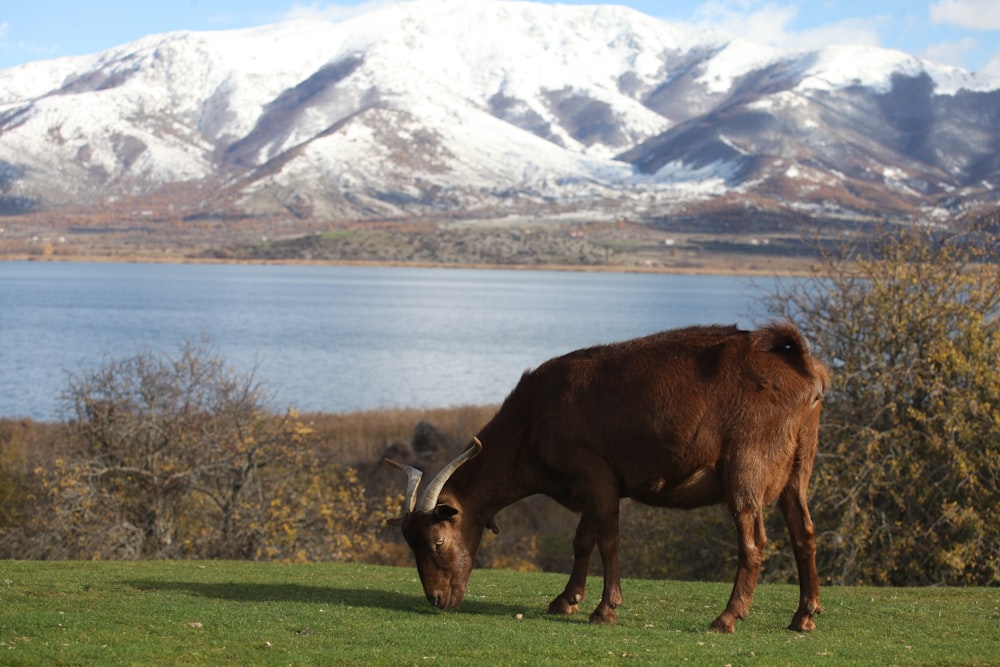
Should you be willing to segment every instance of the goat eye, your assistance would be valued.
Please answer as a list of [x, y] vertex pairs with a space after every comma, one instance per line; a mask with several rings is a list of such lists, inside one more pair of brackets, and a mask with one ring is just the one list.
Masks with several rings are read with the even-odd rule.
[[435, 541], [434, 546], [435, 550], [440, 550], [440, 549], [443, 545], [445, 541], [445, 537], [440, 537], [442, 538], [439, 538]]

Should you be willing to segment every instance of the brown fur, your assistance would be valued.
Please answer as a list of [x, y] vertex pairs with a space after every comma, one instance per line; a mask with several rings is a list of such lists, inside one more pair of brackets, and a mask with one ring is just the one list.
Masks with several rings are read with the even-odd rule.
[[596, 545], [604, 566], [604, 588], [591, 622], [613, 623], [622, 600], [618, 556], [620, 498], [628, 497], [655, 506], [689, 508], [725, 502], [734, 517], [740, 538], [736, 580], [728, 605], [710, 626], [713, 631], [734, 632], [736, 618], [746, 618], [756, 585], [766, 539], [763, 516], [765, 506], [777, 500], [787, 523], [799, 572], [801, 601], [789, 628], [803, 632], [814, 628], [813, 616], [820, 611], [813, 525], [805, 501], [816, 449], [820, 399], [828, 381], [826, 367], [811, 357], [803, 338], [791, 324], [779, 323], [750, 332], [722, 326], [694, 327], [669, 331], [616, 344], [587, 348], [556, 358], [525, 374], [490, 422], [478, 433], [483, 452], [457, 469], [445, 485], [432, 512], [413, 512], [401, 520], [403, 533], [414, 552], [427, 598], [445, 610], [460, 604], [485, 527], [494, 528], [493, 518], [501, 508], [535, 493], [549, 496], [581, 516], [574, 540], [574, 567], [565, 590], [548, 605], [551, 613], [573, 614], [583, 598], [591, 554]]

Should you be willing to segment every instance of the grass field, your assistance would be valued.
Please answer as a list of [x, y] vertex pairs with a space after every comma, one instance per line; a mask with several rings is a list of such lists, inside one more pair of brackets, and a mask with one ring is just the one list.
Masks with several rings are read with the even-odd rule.
[[609, 665], [1000, 665], [1000, 589], [964, 588], [904, 589], [827, 587], [821, 591], [825, 610], [814, 633], [803, 635], [785, 630], [797, 603], [797, 588], [784, 585], [760, 585], [750, 619], [738, 624], [736, 636], [712, 635], [706, 628], [728, 599], [729, 585], [664, 581], [624, 581], [625, 599], [616, 627], [589, 626], [586, 620], [601, 582], [592, 580], [585, 611], [569, 619], [544, 615], [547, 603], [564, 585], [564, 575], [475, 570], [465, 602], [454, 612], [438, 612], [425, 601], [415, 570], [344, 564], [283, 565], [240, 562], [0, 562], [0, 665], [453, 665], [586, 664]]

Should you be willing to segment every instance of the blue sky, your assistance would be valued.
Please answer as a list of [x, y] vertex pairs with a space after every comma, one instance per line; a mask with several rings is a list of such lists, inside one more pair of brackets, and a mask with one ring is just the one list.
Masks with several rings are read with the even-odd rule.
[[[1000, 0], [623, 0], [612, 4], [626, 5], [650, 15], [680, 23], [713, 28], [780, 47], [811, 48], [833, 43], [860, 43], [898, 49], [940, 62], [1000, 76]], [[5, 0], [0, 8], [0, 69], [35, 60], [97, 52], [151, 34], [185, 29], [218, 30], [255, 26], [311, 14], [339, 21], [364, 10], [390, 3], [394, 0], [341, 0], [337, 2], [286, 2], [279, 0], [89, 0]], [[599, 4], [592, 1], [562, 0], [562, 4]]]

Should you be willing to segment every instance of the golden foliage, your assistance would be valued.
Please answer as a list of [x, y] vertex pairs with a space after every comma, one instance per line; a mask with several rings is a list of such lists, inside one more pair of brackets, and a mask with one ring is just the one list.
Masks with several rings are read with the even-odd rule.
[[399, 514], [402, 496], [369, 501], [354, 469], [334, 464], [322, 464], [307, 450], [300, 450], [295, 457], [294, 467], [279, 466], [269, 471], [271, 495], [263, 514], [262, 540], [254, 557], [267, 560], [286, 560], [296, 562], [329, 560], [340, 561], [368, 561], [379, 549], [378, 537], [388, 518]]
[[831, 257], [814, 283], [778, 292], [772, 304], [774, 312], [795, 318], [833, 368], [833, 384], [826, 400], [812, 506], [820, 534], [819, 558], [822, 570], [837, 582], [893, 584], [997, 584], [1000, 580], [1000, 379], [996, 361], [1000, 356], [1000, 274], [996, 254], [1000, 239], [989, 225], [972, 225], [966, 230], [950, 234], [923, 228], [907, 228], [885, 233], [867, 254], [859, 255], [852, 247]]

